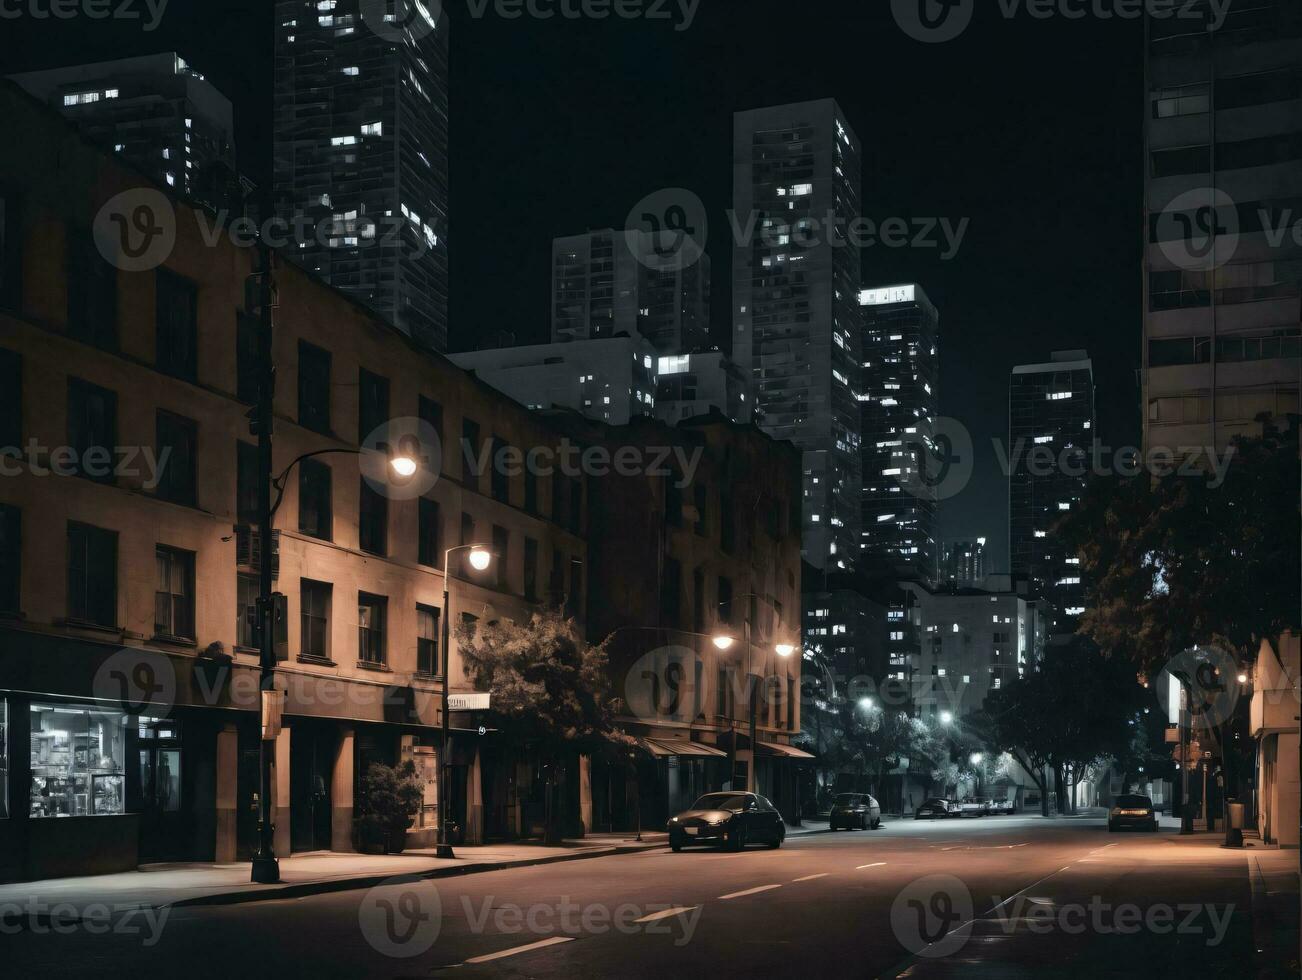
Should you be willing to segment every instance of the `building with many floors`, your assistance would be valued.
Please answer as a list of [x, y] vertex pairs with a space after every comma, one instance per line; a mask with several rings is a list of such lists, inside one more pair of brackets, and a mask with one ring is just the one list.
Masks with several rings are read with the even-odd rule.
[[735, 422], [750, 422], [753, 414], [745, 377], [728, 356], [716, 349], [680, 354], [658, 356], [657, 361], [655, 415], [671, 425], [699, 416], [718, 413]]
[[985, 578], [985, 555], [987, 538], [981, 537], [973, 539], [954, 539], [944, 541], [941, 545], [938, 578], [938, 585], [976, 586]]

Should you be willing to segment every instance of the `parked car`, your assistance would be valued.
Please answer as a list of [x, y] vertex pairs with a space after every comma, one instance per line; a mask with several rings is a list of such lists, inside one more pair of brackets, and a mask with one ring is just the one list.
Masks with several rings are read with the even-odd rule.
[[924, 801], [915, 811], [915, 819], [922, 819], [926, 818], [939, 819], [958, 815], [957, 804], [945, 798], [931, 798]]
[[1158, 822], [1151, 798], [1135, 794], [1125, 794], [1117, 797], [1109, 814], [1108, 825], [1109, 832], [1115, 832], [1127, 828], [1136, 828], [1152, 832], [1158, 831]]
[[689, 844], [716, 844], [738, 851], [749, 843], [762, 842], [775, 849], [780, 847], [785, 837], [785, 824], [780, 814], [771, 802], [758, 794], [739, 792], [721, 792], [703, 795], [694, 802], [691, 808], [672, 817], [667, 825], [671, 849], [676, 853]]
[[992, 807], [992, 811], [997, 814], [1016, 814], [1016, 806], [1013, 800], [1006, 799], [995, 801]]
[[989, 800], [984, 798], [973, 798], [969, 797], [964, 799], [960, 805], [960, 814], [963, 816], [986, 816], [990, 814], [991, 810], [991, 804]]
[[830, 830], [835, 831], [842, 829], [877, 829], [880, 825], [881, 810], [878, 801], [869, 794], [843, 793], [836, 796], [833, 801], [830, 813]]

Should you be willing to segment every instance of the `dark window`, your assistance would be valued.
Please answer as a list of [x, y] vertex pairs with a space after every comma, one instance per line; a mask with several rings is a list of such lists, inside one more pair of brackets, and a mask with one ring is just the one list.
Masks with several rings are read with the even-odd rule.
[[298, 419], [300, 425], [317, 432], [330, 433], [330, 392], [331, 356], [329, 352], [300, 339], [298, 346]]
[[117, 533], [86, 525], [69, 522], [67, 529], [68, 543], [68, 616], [70, 620], [109, 627], [116, 626]]
[[258, 650], [261, 645], [258, 616], [257, 601], [260, 590], [260, 583], [257, 575], [242, 573], [237, 573], [237, 622], [236, 645], [243, 648]]
[[117, 345], [117, 270], [104, 259], [99, 252], [89, 229], [68, 228], [68, 335], [84, 342], [107, 349], [115, 349]]
[[238, 400], [246, 404], [256, 404], [261, 374], [261, 360], [258, 335], [260, 328], [260, 320], [243, 313], [237, 313], [236, 348], [237, 368], [236, 393]]
[[321, 540], [332, 540], [333, 532], [332, 509], [332, 472], [330, 466], [317, 459], [307, 459], [300, 462], [299, 479], [299, 531]]
[[583, 580], [582, 576], [583, 566], [580, 561], [570, 558], [570, 585], [567, 600], [566, 611], [568, 615], [577, 616], [582, 615], [583, 603]]
[[510, 481], [506, 470], [504, 458], [507, 448], [507, 444], [500, 436], [494, 435], [491, 441], [491, 455], [490, 459], [491, 473], [491, 493], [494, 500], [510, 503]]
[[538, 515], [538, 493], [537, 476], [526, 460], [523, 471], [524, 491], [524, 510], [528, 515]]
[[718, 617], [721, 622], [727, 624], [733, 624], [732, 594], [733, 592], [731, 580], [721, 576], [718, 580]]
[[698, 633], [703, 633], [706, 627], [705, 608], [706, 603], [705, 594], [705, 577], [704, 570], [699, 567], [693, 570], [693, 630]]
[[418, 402], [418, 415], [421, 421], [429, 425], [441, 445], [444, 439], [443, 422], [443, 404], [421, 395]]
[[435, 677], [440, 673], [439, 650], [439, 622], [440, 610], [433, 607], [417, 605], [417, 672]]
[[362, 478], [360, 482], [359, 543], [361, 550], [372, 554], [383, 555], [387, 553], [387, 498], [371, 486], [368, 480]]
[[0, 347], [0, 454], [14, 447], [21, 452], [22, 438], [22, 357], [17, 353]]
[[21, 285], [22, 267], [22, 248], [20, 215], [17, 196], [10, 191], [0, 191], [0, 306], [15, 310], [21, 309], [22, 289]]
[[666, 557], [664, 561], [663, 578], [661, 589], [661, 626], [674, 627], [678, 625], [681, 607], [681, 565], [677, 559]]
[[535, 539], [525, 537], [524, 544], [523, 585], [525, 598], [532, 601], [537, 599], [537, 581], [539, 546]]
[[422, 496], [418, 503], [418, 564], [437, 569], [442, 566], [441, 529], [440, 505], [434, 500]]
[[558, 525], [565, 525], [565, 505], [566, 501], [565, 490], [565, 478], [559, 467], [552, 469], [551, 490], [551, 520]]
[[496, 586], [502, 590], [508, 587], [508, 578], [509, 533], [506, 528], [494, 524], [492, 531], [492, 545], [494, 556], [494, 575]]
[[481, 485], [480, 455], [482, 450], [479, 424], [469, 419], [463, 419], [462, 434], [463, 480], [466, 486], [479, 489]]
[[683, 516], [682, 512], [683, 506], [682, 494], [677, 475], [672, 473], [664, 477], [665, 523], [672, 526], [681, 526]]
[[1187, 337], [1175, 339], [1155, 339], [1149, 341], [1149, 367], [1157, 367], [1209, 363], [1211, 358], [1211, 346], [1210, 337]]
[[462, 512], [460, 526], [460, 536], [458, 544], [462, 546], [469, 545], [474, 543], [475, 529], [475, 522], [472, 516], [466, 512]]
[[300, 637], [300, 657], [321, 660], [329, 660], [329, 628], [332, 588], [330, 584], [301, 578], [300, 583], [301, 628]]
[[160, 267], [156, 273], [156, 342], [155, 363], [160, 371], [190, 381], [197, 380], [197, 288], [195, 284]]
[[359, 369], [358, 443], [365, 444], [375, 431], [389, 422], [389, 379], [374, 374], [364, 369]]
[[731, 496], [725, 492], [721, 492], [720, 499], [720, 548], [727, 553], [731, 553], [735, 546], [735, 516], [733, 510]]
[[191, 639], [195, 637], [194, 608], [194, 553], [160, 545], [156, 547], [156, 586], [154, 631], [157, 636]]
[[359, 658], [362, 663], [374, 665], [384, 665], [386, 661], [385, 634], [385, 618], [387, 599], [359, 591], [358, 600]]
[[570, 500], [569, 507], [569, 520], [568, 525], [571, 531], [576, 534], [581, 533], [582, 527], [583, 499], [583, 484], [582, 477], [576, 477], [569, 481]]
[[157, 493], [159, 497], [172, 502], [192, 506], [196, 505], [197, 426], [190, 420], [161, 410], [156, 413], [157, 445], [157, 457], [160, 469]]
[[18, 508], [7, 505], [0, 505], [0, 612], [16, 612], [20, 610], [21, 588], [21, 512]]
[[257, 445], [237, 440], [237, 462], [236, 519], [239, 524], [252, 525], [258, 523], [260, 516], [259, 485], [259, 454]]
[[695, 533], [700, 536], [706, 536], [708, 532], [707, 514], [708, 496], [708, 485], [698, 481], [694, 486], [694, 504], [696, 511]]
[[552, 551], [552, 561], [549, 576], [549, 583], [550, 601], [558, 603], [563, 599], [565, 586], [563, 577], [564, 555], [560, 548], [554, 547]]
[[72, 465], [78, 474], [99, 482], [114, 483], [116, 463], [116, 393], [71, 377], [68, 380], [68, 442], [75, 455]]

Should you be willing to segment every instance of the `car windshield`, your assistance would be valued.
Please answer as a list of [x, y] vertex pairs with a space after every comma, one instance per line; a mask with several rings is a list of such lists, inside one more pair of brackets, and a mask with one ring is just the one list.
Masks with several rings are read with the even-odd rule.
[[1122, 807], [1145, 808], [1151, 807], [1151, 799], [1145, 796], [1135, 795], [1123, 795], [1116, 798], [1117, 805]]
[[743, 794], [719, 793], [705, 795], [697, 799], [692, 808], [696, 810], [709, 810], [713, 809], [722, 810], [742, 809], [745, 805], [748, 798]]
[[858, 804], [860, 798], [854, 794], [840, 794], [834, 798], [834, 805], [840, 805], [845, 806]]

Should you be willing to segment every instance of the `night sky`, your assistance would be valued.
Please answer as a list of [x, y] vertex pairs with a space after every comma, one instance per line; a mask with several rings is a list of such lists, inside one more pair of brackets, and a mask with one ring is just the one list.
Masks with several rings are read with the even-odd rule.
[[[971, 219], [960, 252], [948, 262], [936, 250], [870, 248], [864, 255], [864, 285], [918, 280], [941, 310], [941, 411], [966, 423], [977, 447], [977, 472], [967, 491], [942, 504], [940, 537], [988, 535], [994, 571], [1007, 567], [1007, 496], [989, 440], [1007, 435], [1007, 379], [1013, 364], [1045, 360], [1053, 348], [1086, 348], [1095, 360], [1101, 439], [1115, 447], [1138, 440], [1141, 295], [1143, 51], [1140, 21], [1002, 18], [998, 4], [978, 3], [975, 22], [960, 38], [943, 44], [919, 44], [899, 31], [886, 0], [799, 3], [702, 1], [690, 29], [675, 31], [675, 21], [536, 19], [473, 18], [467, 0], [446, 0], [453, 27], [451, 58], [451, 312], [453, 349], [473, 348], [480, 337], [505, 329], [522, 342], [543, 342], [548, 334], [550, 240], [557, 235], [623, 224], [631, 206], [653, 190], [681, 185], [700, 195], [710, 214], [716, 337], [726, 344], [730, 290], [731, 116], [738, 109], [831, 96], [839, 101], [864, 146], [863, 209], [867, 217]], [[170, 0], [158, 29], [145, 33], [140, 21], [0, 20], [0, 67], [17, 71], [175, 49], [235, 102], [240, 167], [260, 184], [269, 183], [273, 20], [270, 0]]]

